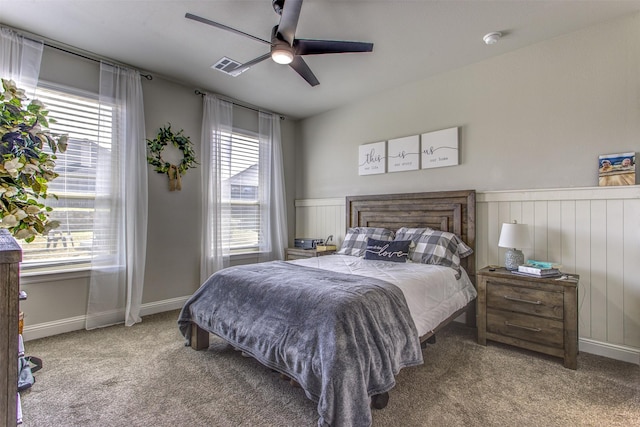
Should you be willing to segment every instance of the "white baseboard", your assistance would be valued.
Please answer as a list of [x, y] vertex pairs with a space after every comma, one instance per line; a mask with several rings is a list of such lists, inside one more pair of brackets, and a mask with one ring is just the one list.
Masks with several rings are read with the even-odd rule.
[[[23, 332], [23, 337], [24, 341], [32, 340], [69, 332], [85, 329], [86, 320], [86, 316], [74, 316], [76, 317], [67, 318], [33, 325], [25, 326]], [[158, 313], [180, 309], [190, 296], [186, 296], [150, 303], [142, 304], [140, 314], [142, 317]]]
[[24, 341], [28, 341], [68, 332], [85, 329], [86, 320], [86, 316], [77, 316], [75, 317], [67, 318], [33, 325], [25, 326], [22, 334]]
[[617, 345], [608, 343], [600, 342], [584, 338], [579, 338], [579, 351], [606, 357], [638, 365], [640, 365], [640, 349]]
[[174, 310], [181, 309], [190, 296], [185, 296], [149, 303], [143, 304], [141, 307], [141, 312], [140, 314], [142, 317], [150, 315]]

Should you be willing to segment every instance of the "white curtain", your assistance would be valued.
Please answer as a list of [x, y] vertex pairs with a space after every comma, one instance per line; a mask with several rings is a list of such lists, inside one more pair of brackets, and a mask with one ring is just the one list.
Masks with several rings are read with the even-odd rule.
[[26, 95], [31, 99], [33, 99], [38, 80], [43, 49], [43, 43], [39, 41], [30, 40], [5, 27], [0, 27], [0, 78], [9, 79], [15, 81], [18, 87], [24, 90]]
[[86, 328], [90, 329], [124, 322], [127, 327], [141, 321], [140, 314], [146, 256], [147, 218], [147, 172], [145, 126], [141, 80], [137, 71], [101, 63], [100, 76], [100, 109], [111, 109], [112, 123], [100, 123], [99, 149], [97, 167], [93, 254], [87, 315]]
[[260, 145], [259, 172], [260, 206], [261, 228], [262, 234], [259, 262], [284, 259], [284, 252], [288, 240], [286, 202], [284, 182], [284, 175], [280, 126], [280, 117], [271, 113], [259, 112], [259, 139]]
[[203, 98], [202, 147], [202, 190], [203, 194], [202, 213], [202, 241], [200, 277], [202, 283], [213, 273], [229, 265], [230, 241], [229, 229], [222, 224], [229, 224], [230, 206], [230, 185], [229, 180], [223, 178], [231, 176], [230, 167], [230, 136], [233, 130], [233, 103], [206, 94]]

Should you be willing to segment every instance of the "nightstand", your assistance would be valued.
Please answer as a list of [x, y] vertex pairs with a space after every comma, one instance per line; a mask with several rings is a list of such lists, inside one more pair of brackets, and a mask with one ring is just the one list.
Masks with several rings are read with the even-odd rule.
[[308, 258], [327, 255], [335, 253], [335, 250], [318, 251], [315, 249], [288, 248], [287, 248], [285, 250], [285, 261], [291, 260]]
[[494, 268], [485, 267], [477, 273], [478, 292], [477, 309], [478, 344], [486, 345], [487, 339], [554, 356], [563, 358], [565, 368], [577, 369], [578, 335], [578, 325], [577, 292], [579, 276], [572, 274], [568, 280], [555, 280], [558, 278], [541, 278], [518, 275], [503, 268]]

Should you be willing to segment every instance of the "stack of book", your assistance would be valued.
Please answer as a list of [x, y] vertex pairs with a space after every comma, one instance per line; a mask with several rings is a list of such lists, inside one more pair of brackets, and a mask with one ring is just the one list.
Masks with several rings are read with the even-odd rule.
[[525, 264], [524, 265], [533, 267], [544, 268], [555, 268], [559, 269], [563, 266], [561, 264], [547, 261], [540, 261], [529, 259], [525, 262]]
[[553, 277], [560, 276], [561, 272], [557, 268], [549, 267], [540, 267], [529, 265], [520, 265], [518, 267], [517, 274], [520, 274], [537, 277]]

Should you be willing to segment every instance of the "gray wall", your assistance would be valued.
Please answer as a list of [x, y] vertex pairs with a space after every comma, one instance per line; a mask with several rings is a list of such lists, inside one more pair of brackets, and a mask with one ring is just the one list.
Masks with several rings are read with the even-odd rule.
[[[148, 171], [148, 189], [149, 203], [147, 259], [143, 297], [143, 304], [152, 305], [163, 301], [190, 296], [200, 284], [199, 280], [201, 201], [200, 168], [190, 169], [182, 179], [183, 190], [169, 193], [167, 176], [154, 172], [150, 166], [146, 166]], [[67, 327], [71, 329], [81, 322], [80, 318], [86, 313], [88, 278], [85, 272], [21, 278], [23, 286], [30, 296], [20, 307], [25, 313], [25, 327], [57, 322], [68, 323]], [[146, 136], [153, 139], [160, 127], [170, 123], [174, 129], [183, 129], [199, 154], [202, 113], [202, 99], [194, 93], [194, 88], [154, 75], [152, 82], [142, 78], [145, 108]], [[41, 70], [42, 80], [74, 87], [93, 93], [97, 93], [99, 80], [99, 63], [51, 48], [45, 48]], [[295, 212], [293, 204], [295, 176], [286, 172], [294, 170], [297, 122], [288, 119], [281, 122], [290, 229], [289, 234], [293, 238]], [[238, 107], [234, 109], [234, 122], [238, 126], [257, 131], [257, 113]], [[239, 263], [255, 261], [251, 257], [235, 261]], [[78, 317], [74, 323], [68, 319]]]
[[[493, 190], [597, 186], [597, 163], [599, 154], [638, 151], [640, 130], [640, 15], [635, 14], [453, 71], [358, 100], [344, 107], [302, 121], [298, 157], [296, 199], [339, 197], [350, 195], [460, 189]], [[460, 125], [460, 166], [365, 176], [358, 176], [358, 145], [422, 133]]]

